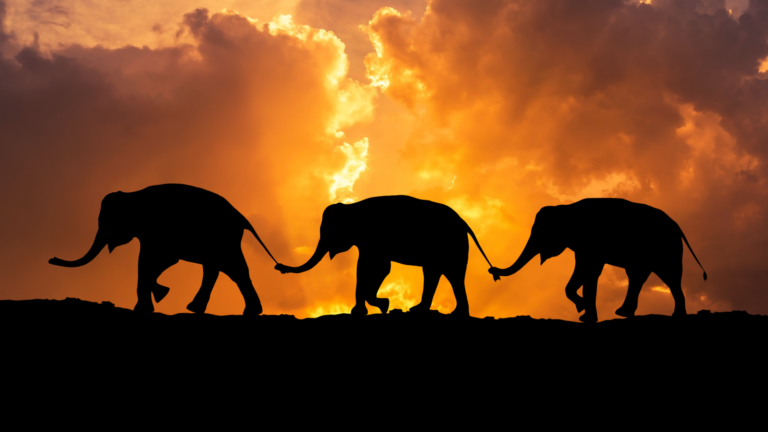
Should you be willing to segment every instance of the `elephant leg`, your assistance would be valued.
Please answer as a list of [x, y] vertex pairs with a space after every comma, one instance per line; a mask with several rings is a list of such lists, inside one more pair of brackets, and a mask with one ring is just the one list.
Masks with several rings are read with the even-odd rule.
[[168, 288], [158, 284], [157, 280], [162, 273], [170, 267], [180, 261], [176, 258], [172, 258], [164, 254], [159, 253], [146, 249], [142, 249], [139, 254], [138, 273], [138, 282], [137, 291], [138, 301], [133, 311], [147, 313], [155, 311], [152, 301], [152, 293], [156, 302], [160, 302], [165, 296], [169, 292]]
[[452, 287], [456, 301], [456, 307], [450, 315], [459, 316], [469, 316], [469, 308], [465, 285], [466, 261], [462, 265], [458, 265], [449, 269], [445, 274]]
[[247, 264], [241, 250], [239, 248], [236, 253], [226, 259], [222, 260], [220, 271], [226, 274], [232, 281], [236, 283], [245, 301], [245, 307], [243, 315], [258, 315], [262, 313], [263, 309], [260, 300], [251, 280]]
[[215, 266], [209, 265], [203, 265], [203, 278], [201, 286], [198, 292], [192, 302], [187, 307], [188, 310], [195, 313], [204, 313], [207, 307], [214, 286], [219, 274], [219, 270]]
[[432, 302], [442, 274], [441, 272], [433, 267], [423, 267], [424, 284], [421, 302], [417, 305], [414, 306], [409, 309], [412, 312], [425, 312], [430, 310]]
[[391, 270], [391, 262], [385, 260], [377, 265], [370, 275], [370, 279], [368, 282], [368, 288], [366, 289], [367, 295], [366, 301], [372, 306], [379, 308], [382, 314], [386, 314], [389, 308], [390, 302], [388, 298], [378, 298], [377, 295], [379, 289], [384, 280], [389, 274]]
[[377, 297], [377, 293], [382, 283], [391, 270], [391, 261], [376, 257], [372, 257], [361, 252], [357, 266], [356, 299], [356, 303], [351, 312], [354, 315], [367, 315], [368, 311], [365, 305], [366, 301], [373, 306], [379, 308], [383, 315], [387, 313], [389, 306], [389, 299]]
[[[592, 323], [597, 322], [598, 318], [596, 308], [596, 301], [597, 285], [599, 277], [605, 264], [590, 261], [582, 264], [584, 268], [578, 270], [584, 272], [583, 285], [583, 296], [585, 309], [585, 313], [578, 319], [581, 321], [587, 323]], [[579, 266], [578, 258], [577, 260], [577, 266]]]
[[655, 272], [663, 282], [669, 287], [675, 302], [675, 308], [673, 314], [674, 317], [686, 316], [687, 314], [684, 294], [681, 287], [682, 273], [682, 263], [678, 263], [677, 268], [666, 269]]
[[585, 308], [584, 303], [584, 299], [578, 295], [578, 290], [583, 284], [583, 270], [578, 264], [575, 268], [571, 278], [566, 286], [565, 290], [567, 298], [573, 302], [577, 309], [577, 312], [582, 312]]
[[625, 317], [633, 317], [638, 306], [638, 300], [641, 289], [651, 272], [645, 269], [627, 268], [626, 273], [628, 277], [628, 291], [624, 303], [615, 313], [620, 316]]

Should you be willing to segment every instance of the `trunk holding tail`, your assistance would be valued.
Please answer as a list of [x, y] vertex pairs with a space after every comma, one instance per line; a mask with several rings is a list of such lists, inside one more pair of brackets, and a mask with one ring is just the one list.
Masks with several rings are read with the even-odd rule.
[[312, 269], [314, 267], [319, 263], [328, 251], [328, 249], [321, 238], [313, 255], [306, 263], [298, 267], [291, 267], [280, 264], [277, 265], [276, 268], [283, 273], [289, 272], [294, 273], [302, 273]]
[[532, 244], [532, 236], [528, 241], [523, 251], [517, 260], [513, 265], [506, 269], [500, 269], [496, 274], [500, 276], [509, 276], [514, 274], [520, 270], [532, 259], [539, 253]]
[[[474, 241], [481, 253], [484, 257], [489, 265], [493, 268], [493, 267], [489, 260], [485, 254], [476, 237], [473, 231], [472, 230], [466, 222], [465, 223], [468, 232]], [[497, 275], [493, 275], [494, 281], [497, 281], [501, 278]]]
[[75, 261], [67, 261], [55, 257], [49, 260], [49, 263], [55, 265], [65, 267], [79, 267], [89, 263], [94, 259], [107, 244], [107, 240], [101, 229], [97, 233], [91, 248], [83, 257]]

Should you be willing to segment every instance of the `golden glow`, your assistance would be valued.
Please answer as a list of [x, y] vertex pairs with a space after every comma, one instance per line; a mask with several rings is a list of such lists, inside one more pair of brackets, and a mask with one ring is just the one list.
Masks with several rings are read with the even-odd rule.
[[[366, 68], [366, 75], [371, 81], [372, 86], [381, 88], [385, 92], [392, 89], [390, 88], [393, 80], [397, 81], [398, 87], [395, 91], [401, 94], [408, 94], [410, 98], [423, 98], [428, 96], [428, 87], [412, 70], [402, 62], [395, 61], [385, 47], [384, 36], [390, 33], [406, 32], [416, 24], [408, 12], [403, 14], [391, 7], [383, 7], [377, 11], [369, 22], [367, 26], [361, 25], [360, 29], [367, 34], [374, 49], [373, 53], [366, 55], [364, 61]], [[408, 47], [398, 46], [398, 50], [407, 50]]]
[[406, 282], [403, 277], [399, 277], [397, 281], [391, 282], [385, 281], [378, 293], [378, 297], [383, 298], [388, 298], [390, 301], [390, 310], [395, 309], [399, 309], [404, 311], [408, 311], [412, 307], [417, 304], [417, 293], [412, 292], [410, 283]]
[[491, 171], [496, 172], [501, 171], [507, 168], [518, 165], [518, 159], [513, 157], [505, 157], [500, 160], [490, 165], [486, 165], [477, 169], [481, 173], [485, 173]]
[[255, 25], [258, 21], [258, 19], [252, 18], [246, 15], [241, 15], [237, 10], [225, 8], [220, 11], [221, 14], [228, 15], [232, 15], [241, 16], [246, 19], [249, 23]]
[[348, 62], [347, 57], [344, 51], [345, 47], [344, 43], [336, 37], [334, 33], [321, 29], [315, 29], [306, 25], [299, 25], [294, 22], [291, 15], [279, 15], [272, 20], [267, 26], [271, 35], [287, 35], [298, 39], [307, 44], [309, 49], [326, 50], [330, 51], [334, 60], [330, 63], [330, 67], [326, 73], [329, 87], [333, 88], [337, 88], [341, 80], [346, 76], [348, 69]]
[[321, 305], [311, 309], [307, 316], [312, 318], [327, 315], [349, 314], [352, 308], [344, 303], [334, 303], [329, 305]]
[[766, 73], [764, 72], [768, 71], [768, 57], [764, 59], [760, 63], [758, 71], [761, 73]]
[[373, 86], [385, 89], [390, 85], [387, 74], [389, 73], [390, 64], [384, 60], [384, 46], [380, 35], [370, 28], [384, 18], [390, 16], [399, 17], [403, 16], [398, 11], [390, 7], [383, 7], [377, 11], [373, 18], [369, 22], [369, 26], [360, 25], [359, 28], [368, 35], [375, 52], [369, 54], [365, 57], [365, 61], [367, 72], [367, 76], [371, 81]]
[[332, 175], [332, 183], [329, 189], [330, 196], [330, 200], [334, 202], [339, 201], [345, 203], [353, 203], [356, 199], [353, 194], [353, 188], [355, 183], [363, 171], [367, 169], [368, 149], [368, 139], [364, 138], [352, 145], [345, 143], [335, 149], [346, 155], [346, 162], [343, 168], [338, 172]]
[[[293, 37], [308, 45], [309, 50], [330, 50], [332, 60], [326, 74], [328, 91], [335, 95], [335, 113], [331, 118], [326, 130], [330, 138], [340, 139], [346, 136], [341, 129], [360, 122], [369, 121], [373, 118], [374, 104], [377, 95], [374, 86], [365, 85], [346, 77], [349, 66], [344, 43], [332, 32], [321, 29], [315, 29], [309, 26], [296, 24], [290, 15], [278, 15], [268, 25], [269, 32], [274, 35], [283, 35]], [[335, 148], [346, 156], [346, 163], [342, 169], [330, 176], [331, 184], [329, 188], [330, 200], [348, 203], [354, 202], [353, 187], [362, 172], [366, 170], [369, 144], [368, 137], [352, 144], [345, 143]]]
[[301, 255], [310, 255], [313, 253], [313, 249], [307, 246], [301, 246], [294, 249], [295, 252]]
[[347, 77], [349, 63], [345, 50], [345, 44], [332, 32], [321, 29], [316, 29], [306, 25], [299, 25], [295, 23], [290, 15], [278, 15], [267, 26], [270, 34], [290, 36], [303, 42], [309, 50], [327, 52], [327, 58], [330, 59], [329, 66], [325, 71], [328, 89], [335, 94], [337, 99], [336, 112], [328, 127], [328, 134], [339, 138], [344, 134], [338, 135], [340, 129], [362, 121], [370, 121], [373, 116], [374, 101], [377, 96], [374, 88], [360, 83]]
[[621, 172], [617, 173], [611, 173], [603, 179], [592, 179], [582, 188], [572, 193], [561, 193], [558, 188], [550, 184], [546, 187], [548, 193], [562, 202], [574, 202], [585, 198], [600, 197], [608, 197], [628, 195], [640, 187], [640, 185], [636, 180], [632, 179], [628, 173]]
[[[135, 241], [70, 277], [41, 266], [48, 251], [76, 256], [94, 232], [94, 206], [108, 191], [137, 189], [160, 182], [188, 182], [220, 193], [248, 218], [278, 260], [288, 265], [302, 264], [314, 252], [323, 210], [332, 202], [352, 203], [372, 196], [405, 194], [449, 205], [468, 222], [494, 266], [511, 266], [525, 245], [538, 209], [590, 197], [617, 196], [661, 208], [680, 224], [705, 267], [712, 275], [760, 266], [740, 257], [765, 255], [754, 244], [766, 217], [764, 166], [760, 136], [768, 117], [759, 96], [742, 83], [763, 78], [738, 65], [759, 64], [760, 74], [768, 73], [768, 59], [744, 58], [759, 49], [732, 49], [738, 60], [721, 69], [712, 59], [679, 63], [657, 44], [670, 12], [647, 1], [616, 4], [604, 13], [592, 14], [589, 26], [534, 7], [514, 9], [515, 2], [486, 2], [480, 15], [472, 2], [439, 2], [413, 14], [360, 1], [355, 15], [338, 0], [317, 2], [334, 16], [311, 15], [294, 0], [259, 2], [204, 1], [208, 14], [174, 2], [122, 1], [119, 14], [111, 1], [69, 10], [69, 22], [34, 2], [11, 0], [4, 26], [15, 35], [3, 45], [3, 60], [14, 66], [8, 80], [32, 71], [13, 57], [23, 46], [38, 47], [45, 58], [73, 58], [66, 75], [76, 77], [79, 63], [89, 68], [77, 83], [96, 82], [106, 91], [94, 111], [84, 91], [82, 112], [104, 112], [105, 117], [67, 113], [67, 130], [60, 130], [69, 154], [82, 155], [97, 147], [106, 159], [86, 166], [74, 158], [63, 161], [80, 168], [55, 175], [40, 169], [37, 182], [10, 181], [6, 184], [67, 186], [67, 199], [50, 200], [50, 189], [29, 192], [41, 211], [11, 225], [26, 233], [48, 230], [32, 250], [3, 254], [3, 274], [13, 274], [6, 286], [24, 286], [23, 298], [73, 296], [131, 307], [135, 304], [135, 261], [139, 247]], [[247, 232], [242, 243], [254, 283], [268, 314], [287, 313], [301, 317], [349, 312], [354, 303], [358, 252], [355, 248], [302, 274], [281, 275]], [[494, 283], [478, 250], [471, 245], [465, 282], [473, 316], [527, 315], [575, 320], [579, 317], [562, 292], [576, 265], [570, 249], [541, 267], [533, 262], [515, 275]], [[172, 293], [157, 308], [162, 313], [181, 313], [200, 284], [201, 266], [180, 262], [161, 277]], [[411, 308], [421, 294], [424, 279], [420, 268], [395, 265], [379, 291], [397, 310]], [[697, 264], [684, 254], [689, 307], [730, 307], [716, 277], [702, 285], [691, 276]], [[623, 269], [612, 269], [600, 277], [600, 319], [610, 319], [626, 293], [627, 280]], [[219, 314], [242, 313], [242, 299], [232, 281], [221, 277], [208, 311]], [[624, 39], [604, 43], [603, 36], [638, 17], [656, 24], [633, 27], [632, 56], [616, 55]], [[668, 313], [669, 305], [668, 288], [643, 290], [639, 313]], [[700, 55], [719, 56], [722, 50], [695, 44], [698, 33], [673, 41], [694, 60]], [[455, 300], [449, 284], [442, 277], [432, 308], [451, 312]], [[58, 79], [41, 68], [29, 82], [57, 88]], [[754, 36], [737, 28], [739, 37], [701, 39], [727, 44]], [[17, 166], [55, 169], [57, 164], [37, 164], [38, 155]], [[52, 231], [58, 223], [77, 233], [64, 237]], [[39, 110], [44, 131], [62, 122], [45, 123], [46, 110]], [[687, 63], [715, 70], [701, 75]], [[720, 30], [728, 33], [742, 24], [730, 22]], [[151, 155], [133, 153], [140, 141]], [[742, 249], [721, 248], [735, 238]], [[143, 105], [152, 116], [133, 114]], [[684, 83], [685, 95], [671, 83]], [[16, 147], [38, 149], [28, 142]], [[63, 102], [51, 100], [52, 111]]]
[[667, 294], [671, 294], [671, 292], [669, 288], [661, 286], [655, 286], [650, 289], [653, 291]]

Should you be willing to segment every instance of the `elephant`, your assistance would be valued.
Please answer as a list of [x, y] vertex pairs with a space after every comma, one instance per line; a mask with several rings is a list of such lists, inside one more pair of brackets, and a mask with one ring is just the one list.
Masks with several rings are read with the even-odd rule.
[[278, 263], [275, 268], [283, 273], [302, 273], [314, 268], [328, 252], [331, 260], [338, 254], [347, 251], [353, 246], [357, 246], [359, 253], [357, 268], [356, 303], [351, 312], [354, 315], [367, 315], [366, 301], [386, 315], [389, 308], [389, 299], [376, 297], [378, 290], [391, 269], [391, 262], [423, 267], [424, 285], [421, 302], [409, 310], [416, 312], [429, 311], [440, 277], [445, 274], [453, 289], [457, 304], [452, 315], [469, 316], [469, 307], [465, 289], [465, 277], [469, 248], [467, 233], [472, 237], [481, 253], [488, 260], [475, 235], [466, 222], [450, 206], [402, 195], [373, 197], [351, 204], [336, 203], [327, 207], [323, 213], [319, 241], [314, 253], [305, 264], [295, 268]]
[[220, 272], [224, 273], [236, 283], [246, 303], [244, 315], [259, 315], [262, 311], [262, 305], [249, 276], [249, 270], [241, 249], [241, 242], [244, 230], [252, 232], [268, 254], [272, 256], [247, 219], [240, 213], [223, 197], [207, 190], [183, 184], [162, 184], [148, 187], [138, 191], [125, 193], [120, 191], [108, 194], [102, 201], [98, 220], [99, 226], [95, 239], [89, 251], [81, 258], [75, 261], [67, 261], [57, 258], [49, 259], [50, 264], [66, 267], [80, 267], [92, 261], [106, 245], [111, 253], [116, 247], [129, 243], [134, 237], [139, 239], [141, 247], [139, 256], [136, 312], [148, 313], [154, 311], [151, 293], [158, 304], [170, 290], [156, 282], [158, 277], [167, 269], [181, 260], [203, 264], [203, 281], [200, 289], [187, 309], [196, 313], [205, 313], [212, 290]]
[[[616, 314], [623, 317], [633, 317], [637, 308], [639, 294], [643, 285], [653, 271], [669, 287], [675, 302], [674, 316], [686, 316], [685, 299], [681, 286], [683, 249], [680, 237], [685, 242], [696, 261], [703, 268], [678, 224], [663, 211], [647, 205], [616, 198], [588, 198], [571, 204], [543, 207], [536, 216], [529, 239], [520, 256], [508, 269], [492, 268], [488, 271], [495, 276], [509, 276], [516, 273], [539, 253], [542, 266], [547, 259], [558, 256], [568, 247], [574, 252], [576, 264], [574, 272], [566, 287], [566, 295], [575, 305], [578, 312], [586, 311], [578, 320], [585, 322], [597, 322], [596, 300], [597, 282], [605, 264], [625, 268], [629, 283], [626, 298]], [[583, 286], [583, 299], [576, 291]], [[708, 275], [704, 272], [705, 282]]]

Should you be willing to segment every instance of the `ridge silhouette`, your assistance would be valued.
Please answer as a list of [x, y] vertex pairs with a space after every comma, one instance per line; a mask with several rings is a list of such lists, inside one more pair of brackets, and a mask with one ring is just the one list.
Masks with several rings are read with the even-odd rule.
[[90, 250], [80, 260], [68, 261], [57, 258], [49, 259], [50, 264], [66, 267], [78, 267], [90, 263], [106, 245], [110, 253], [117, 247], [128, 243], [134, 238], [138, 238], [141, 244], [138, 268], [137, 303], [133, 310], [137, 312], [153, 312], [152, 294], [158, 304], [170, 290], [156, 282], [158, 277], [167, 269], [181, 260], [203, 264], [203, 279], [200, 289], [186, 309], [198, 313], [205, 312], [213, 288], [220, 272], [224, 273], [236, 283], [246, 303], [244, 314], [261, 314], [262, 306], [249, 275], [249, 270], [241, 249], [241, 242], [244, 230], [251, 231], [272, 259], [277, 263], [248, 220], [224, 198], [210, 191], [184, 184], [161, 184], [130, 193], [118, 192], [110, 193], [103, 199], [99, 216], [99, 228]]
[[[510, 267], [503, 269], [493, 267], [488, 271], [495, 276], [509, 276], [515, 274], [537, 255], [541, 255], [541, 265], [549, 258], [559, 256], [567, 247], [574, 252], [576, 261], [574, 272], [566, 287], [566, 295], [575, 305], [578, 312], [586, 311], [578, 320], [585, 322], [597, 322], [596, 300], [597, 282], [605, 264], [625, 268], [629, 281], [628, 291], [623, 304], [615, 313], [621, 317], [634, 317], [641, 288], [651, 273], [655, 273], [669, 288], [675, 301], [674, 316], [686, 316], [685, 299], [681, 286], [682, 272], [682, 238], [699, 265], [703, 268], [678, 224], [663, 211], [647, 205], [616, 198], [588, 198], [568, 205], [548, 206], [541, 209], [536, 216], [528, 242], [518, 259]], [[583, 286], [583, 298], [576, 291]], [[708, 275], [704, 272], [705, 282]]]
[[[360, 317], [347, 314], [301, 319], [288, 315], [263, 315], [254, 317], [189, 314], [140, 314], [111, 304], [71, 300], [0, 301], [0, 323], [3, 327], [4, 366], [7, 371], [3, 384], [9, 401], [20, 400], [25, 406], [50, 394], [51, 405], [75, 401], [73, 412], [83, 411], [86, 394], [113, 407], [124, 399], [127, 407], [136, 401], [137, 389], [152, 388], [170, 403], [177, 399], [191, 398], [191, 406], [226, 400], [230, 410], [251, 389], [258, 389], [257, 412], [267, 400], [294, 410], [302, 394], [310, 405], [326, 402], [334, 410], [345, 397], [370, 408], [370, 399], [342, 384], [344, 377], [368, 376], [372, 369], [385, 374], [384, 385], [374, 391], [384, 403], [401, 396], [423, 402], [425, 397], [451, 397], [451, 401], [478, 405], [475, 412], [485, 414], [489, 406], [507, 417], [509, 401], [534, 399], [537, 404], [573, 390], [575, 379], [588, 379], [578, 395], [618, 397], [608, 390], [629, 381], [637, 388], [620, 397], [622, 405], [637, 397], [632, 409], [666, 393], [670, 384], [702, 394], [710, 405], [722, 398], [748, 397], [754, 403], [764, 367], [761, 342], [768, 331], [768, 316], [750, 315], [744, 312], [701, 312], [680, 318], [656, 315], [640, 316], [634, 319], [614, 319], [587, 326], [577, 322], [527, 317], [454, 319], [439, 313], [393, 313]], [[413, 374], [414, 367], [426, 367], [429, 373], [418, 389], [397, 384]], [[717, 393], [718, 382], [728, 387], [724, 394]], [[59, 390], [70, 391], [63, 399]], [[153, 411], [150, 421], [158, 419]]]
[[423, 267], [424, 287], [421, 302], [409, 310], [415, 312], [424, 312], [429, 310], [441, 276], [445, 276], [452, 286], [457, 305], [452, 314], [469, 316], [469, 308], [465, 287], [465, 278], [469, 246], [467, 234], [471, 236], [480, 251], [491, 266], [474, 233], [465, 221], [452, 209], [445, 205], [408, 196], [381, 196], [366, 199], [356, 203], [346, 204], [339, 203], [328, 206], [323, 214], [318, 245], [312, 257], [304, 264], [298, 267], [292, 267], [279, 263], [274, 267], [282, 273], [302, 273], [315, 267], [328, 252], [332, 258], [339, 253], [346, 252], [353, 246], [358, 246], [359, 256], [357, 267], [356, 302], [351, 314], [367, 315], [366, 301], [386, 314], [389, 308], [389, 299], [376, 297], [378, 290], [391, 269], [391, 262]]

